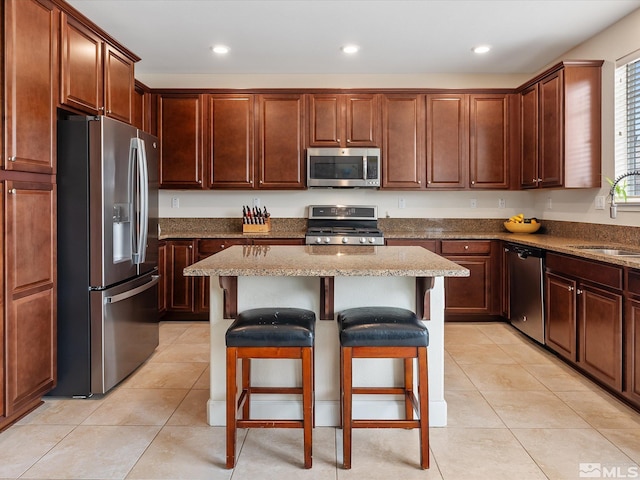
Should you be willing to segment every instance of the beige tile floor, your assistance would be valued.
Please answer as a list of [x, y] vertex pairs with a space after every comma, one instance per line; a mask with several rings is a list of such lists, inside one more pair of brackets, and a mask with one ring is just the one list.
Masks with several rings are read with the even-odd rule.
[[228, 479], [239, 480], [272, 479], [404, 479], [486, 480], [580, 479], [580, 467], [593, 473], [590, 478], [635, 478], [640, 476], [640, 416], [505, 324], [446, 324], [445, 390], [449, 408], [449, 426], [431, 429], [431, 470], [423, 471], [418, 468], [418, 446], [416, 430], [354, 430], [353, 467], [350, 471], [341, 470], [341, 429], [316, 428], [314, 432], [314, 467], [310, 470], [302, 470], [302, 439], [300, 430], [242, 430], [237, 468], [224, 470], [224, 429], [206, 425], [205, 407], [208, 396], [208, 323], [165, 322], [161, 324], [161, 344], [152, 358], [127, 380], [105, 397], [85, 400], [46, 398], [45, 404], [0, 434], [0, 479]]

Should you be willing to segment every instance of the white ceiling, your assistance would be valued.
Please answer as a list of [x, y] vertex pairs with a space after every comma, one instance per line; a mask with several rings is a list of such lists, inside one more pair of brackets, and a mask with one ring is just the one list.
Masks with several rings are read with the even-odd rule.
[[[439, 73], [514, 74], [534, 73], [566, 52], [640, 7], [640, 0], [124, 0], [66, 0], [142, 59], [136, 66], [136, 72], [146, 74], [419, 74]], [[218, 42], [229, 46], [232, 51], [224, 58], [214, 55], [209, 48]], [[348, 57], [339, 50], [346, 43], [357, 43], [362, 49], [356, 56]], [[479, 44], [490, 44], [493, 51], [483, 56], [474, 55], [470, 49]]]

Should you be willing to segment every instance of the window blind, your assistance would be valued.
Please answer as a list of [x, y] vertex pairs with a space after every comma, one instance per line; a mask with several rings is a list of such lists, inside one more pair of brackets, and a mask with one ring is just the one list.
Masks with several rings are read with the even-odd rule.
[[[615, 73], [615, 126], [616, 130], [615, 153], [615, 167], [616, 177], [631, 171], [640, 171], [640, 59], [636, 59], [618, 66]], [[627, 192], [628, 196], [640, 196], [640, 176], [630, 176], [620, 183], [624, 185], [626, 179]]]

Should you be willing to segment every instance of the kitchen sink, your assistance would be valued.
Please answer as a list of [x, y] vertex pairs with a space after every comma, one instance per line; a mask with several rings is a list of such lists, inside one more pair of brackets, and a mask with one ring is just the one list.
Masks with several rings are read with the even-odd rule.
[[586, 252], [613, 256], [636, 257], [640, 257], [640, 251], [633, 251], [619, 248], [615, 247], [605, 247], [583, 246], [575, 246], [572, 248], [576, 248]]

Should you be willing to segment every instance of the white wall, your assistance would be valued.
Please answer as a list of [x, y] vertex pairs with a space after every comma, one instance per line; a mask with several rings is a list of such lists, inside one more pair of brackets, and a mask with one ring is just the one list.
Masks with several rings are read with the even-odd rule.
[[[226, 192], [160, 191], [160, 217], [238, 217], [243, 204], [253, 204], [254, 196], [269, 208], [275, 217], [304, 217], [304, 206], [311, 204], [378, 204], [380, 216], [441, 218], [448, 217], [476, 217], [503, 218], [522, 211], [526, 215], [546, 219], [629, 225], [640, 225], [640, 212], [619, 209], [617, 219], [609, 219], [609, 210], [595, 210], [595, 198], [599, 195], [608, 196], [608, 185], [604, 179], [614, 177], [613, 156], [614, 123], [613, 80], [615, 60], [640, 48], [640, 10], [637, 10], [609, 28], [557, 59], [603, 59], [602, 154], [602, 172], [604, 184], [601, 189], [575, 190], [544, 190], [532, 192], [430, 192], [397, 192], [362, 190], [312, 190], [297, 192], [242, 191]], [[408, 88], [510, 88], [518, 86], [539, 72], [526, 75], [351, 75], [319, 75], [140, 75], [140, 80], [152, 88]], [[171, 198], [180, 198], [180, 208], [171, 208]], [[403, 210], [398, 208], [398, 197], [404, 197], [406, 206]], [[506, 209], [498, 209], [499, 198], [506, 199]], [[470, 209], [471, 199], [477, 199], [477, 208]]]

